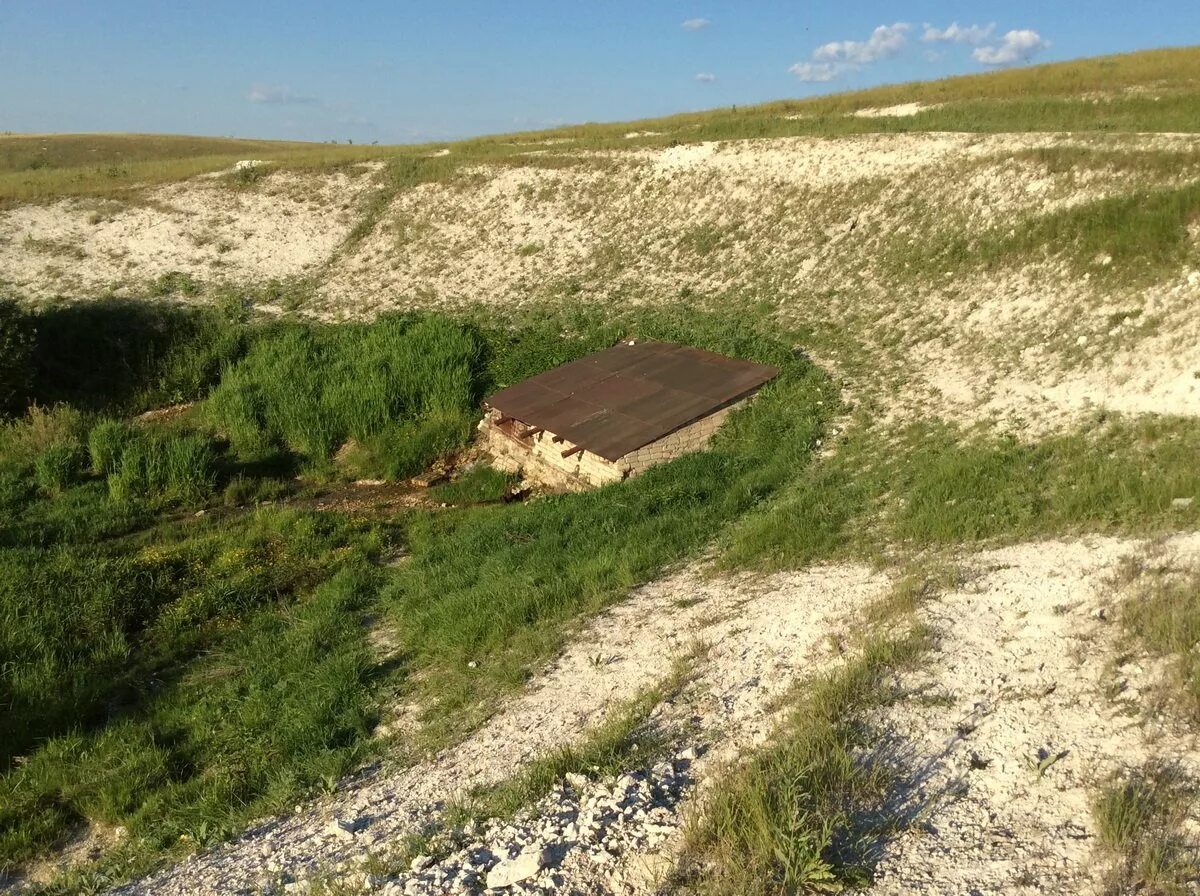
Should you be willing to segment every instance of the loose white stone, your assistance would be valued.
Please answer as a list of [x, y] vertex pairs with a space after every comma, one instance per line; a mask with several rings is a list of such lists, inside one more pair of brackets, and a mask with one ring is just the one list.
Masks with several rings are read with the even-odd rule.
[[546, 860], [545, 851], [540, 848], [530, 848], [522, 852], [514, 858], [503, 860], [488, 872], [486, 881], [488, 889], [497, 889], [513, 885], [534, 876], [544, 867]]

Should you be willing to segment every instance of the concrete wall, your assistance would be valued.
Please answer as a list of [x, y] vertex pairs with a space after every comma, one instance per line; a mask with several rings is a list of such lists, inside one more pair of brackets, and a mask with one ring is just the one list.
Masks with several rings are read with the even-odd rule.
[[654, 465], [704, 448], [730, 414], [750, 401], [744, 399], [680, 429], [613, 462], [585, 450], [563, 457], [562, 452], [575, 446], [569, 442], [554, 442], [554, 433], [542, 432], [526, 440], [520, 440], [504, 432], [496, 423], [502, 415], [491, 409], [479, 425], [479, 446], [492, 456], [494, 465], [506, 471], [522, 473], [528, 478], [555, 488], [578, 490], [620, 481], [628, 476], [637, 475]]

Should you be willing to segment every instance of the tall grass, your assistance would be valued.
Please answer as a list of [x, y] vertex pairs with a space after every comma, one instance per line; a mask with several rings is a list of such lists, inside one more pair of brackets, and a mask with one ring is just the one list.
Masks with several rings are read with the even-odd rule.
[[1092, 814], [1097, 826], [1101, 845], [1112, 861], [1107, 882], [1107, 892], [1124, 893], [1184, 894], [1190, 891], [1200, 870], [1200, 844], [1188, 829], [1197, 793], [1195, 783], [1188, 780], [1179, 767], [1169, 763], [1152, 760], [1107, 780], [1092, 803]]
[[229, 437], [236, 450], [250, 456], [282, 446], [318, 463], [328, 462], [339, 448], [352, 439], [365, 451], [360, 465], [397, 477], [415, 474], [440, 454], [462, 445], [469, 435], [478, 394], [477, 378], [481, 363], [480, 345], [471, 332], [441, 317], [390, 316], [370, 324], [335, 328], [291, 327], [259, 343], [225, 375], [207, 403], [206, 417]]
[[52, 306], [32, 314], [29, 321], [38, 334], [32, 356], [32, 398], [44, 406], [64, 402], [80, 408], [118, 413], [138, 412], [162, 405], [199, 399], [217, 382], [225, 366], [238, 358], [247, 348], [247, 331], [235, 308], [194, 308], [159, 302], [112, 300]]
[[137, 433], [123, 447], [108, 476], [109, 491], [114, 500], [121, 502], [137, 499], [151, 499], [165, 503], [184, 503], [196, 501], [211, 493], [215, 485], [217, 455], [211, 440], [203, 434], [179, 434]]

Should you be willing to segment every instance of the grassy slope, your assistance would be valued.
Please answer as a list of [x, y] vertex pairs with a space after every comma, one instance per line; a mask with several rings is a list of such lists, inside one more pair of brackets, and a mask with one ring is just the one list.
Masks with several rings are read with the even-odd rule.
[[[465, 140], [458, 143], [400, 147], [356, 146], [153, 135], [0, 135], [0, 204], [76, 195], [107, 196], [139, 186], [173, 181], [228, 167], [240, 159], [261, 157], [291, 168], [317, 168], [381, 158], [398, 160], [403, 168], [437, 169], [431, 176], [438, 180], [465, 162], [506, 159], [539, 142], [571, 140], [568, 149], [630, 148], [726, 139], [884, 132], [943, 131], [995, 132], [1026, 131], [1194, 132], [1200, 129], [1200, 48], [1187, 47], [1110, 56], [917, 83], [892, 85], [801, 100], [788, 100], [629, 122], [578, 125]], [[854, 117], [853, 111], [911, 102], [937, 106], [910, 117]], [[452, 145], [452, 158], [425, 163], [431, 151]], [[415, 182], [411, 174], [400, 175], [401, 182]], [[625, 139], [630, 131], [649, 135]]]
[[43, 200], [67, 196], [109, 196], [127, 191], [132, 187], [178, 181], [203, 173], [229, 168], [239, 160], [254, 159], [268, 161], [290, 168], [323, 168], [394, 155], [396, 150], [390, 147], [341, 145], [160, 135], [110, 134], [85, 134], [77, 135], [0, 135], [0, 204]]

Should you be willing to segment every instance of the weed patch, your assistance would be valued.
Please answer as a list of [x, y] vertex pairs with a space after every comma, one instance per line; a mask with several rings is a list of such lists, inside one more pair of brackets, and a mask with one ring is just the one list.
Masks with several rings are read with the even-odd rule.
[[1200, 640], [1200, 570], [1173, 570], [1167, 567], [1143, 571], [1135, 581], [1131, 596], [1123, 603], [1120, 618], [1125, 629], [1139, 644], [1157, 656], [1170, 658], [1171, 664], [1166, 690], [1166, 699], [1194, 720], [1200, 720], [1200, 657], [1194, 647]]
[[1106, 883], [1106, 892], [1114, 894], [1137, 892], [1164, 894], [1184, 894], [1200, 872], [1200, 853], [1194, 839], [1187, 835], [1186, 826], [1196, 798], [1196, 786], [1187, 780], [1178, 768], [1161, 762], [1152, 761], [1107, 781], [1093, 802], [1092, 810], [1102, 847], [1109, 855], [1113, 866]]
[[703, 817], [688, 831], [689, 870], [684, 875], [689, 891], [704, 893], [764, 894], [836, 891], [870, 882], [872, 846], [881, 832], [865, 819], [885, 801], [895, 772], [881, 764], [862, 760], [861, 753], [872, 748], [872, 737], [861, 722], [867, 712], [892, 700], [886, 680], [894, 671], [915, 661], [926, 647], [925, 634], [917, 632], [898, 639], [875, 637], [867, 642], [860, 657], [841, 670], [803, 686], [792, 696], [789, 717], [770, 744], [730, 771], [707, 804]]

